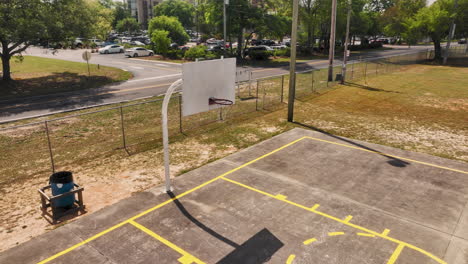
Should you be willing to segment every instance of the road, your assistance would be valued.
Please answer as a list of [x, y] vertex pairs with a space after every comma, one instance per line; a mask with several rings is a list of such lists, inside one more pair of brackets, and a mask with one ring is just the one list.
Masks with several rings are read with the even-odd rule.
[[[125, 82], [105, 86], [100, 88], [48, 95], [23, 98], [12, 100], [0, 101], [0, 123], [41, 116], [76, 109], [115, 103], [128, 100], [134, 100], [163, 94], [173, 82], [181, 77], [181, 65], [172, 63], [149, 61], [141, 59], [127, 58], [122, 54], [94, 54], [89, 63], [120, 68], [133, 73], [134, 78]], [[387, 56], [393, 56], [428, 49], [432, 46], [424, 46], [406, 47], [396, 46], [389, 50], [372, 51], [350, 56], [350, 62], [360, 59], [375, 59]], [[83, 62], [81, 55], [84, 50], [64, 50], [54, 54], [49, 50], [37, 48], [29, 48], [25, 55], [29, 55], [66, 60], [70, 61]], [[289, 65], [272, 68], [260, 67], [242, 67], [242, 70], [251, 71], [253, 79], [289, 73]], [[328, 60], [315, 60], [297, 64], [297, 71], [324, 68], [328, 66]], [[341, 60], [337, 58], [334, 65], [341, 65]]]

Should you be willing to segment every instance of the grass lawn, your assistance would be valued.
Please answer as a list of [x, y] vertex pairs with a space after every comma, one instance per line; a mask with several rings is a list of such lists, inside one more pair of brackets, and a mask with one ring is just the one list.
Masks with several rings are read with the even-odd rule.
[[133, 74], [116, 68], [103, 66], [98, 67], [96, 64], [90, 64], [90, 71], [91, 75], [89, 78], [87, 64], [54, 59], [31, 56], [24, 56], [22, 63], [14, 58], [11, 61], [11, 71], [14, 82], [7, 83], [0, 81], [0, 98], [4, 99], [55, 93], [60, 92], [73, 91], [92, 88], [96, 88], [110, 83], [128, 80]]
[[[255, 101], [242, 101], [243, 110], [251, 109], [244, 114], [223, 122], [213, 122], [205, 126], [193, 125], [208, 120], [215, 120], [216, 111], [184, 120], [184, 134], [178, 133], [178, 105], [172, 100], [169, 113], [171, 140], [171, 172], [176, 176], [296, 127], [303, 127], [356, 139], [468, 162], [468, 122], [466, 114], [468, 110], [468, 67], [468, 60], [464, 60], [465, 67], [429, 65], [411, 65], [387, 74], [367, 75], [367, 80], [357, 79], [343, 85], [336, 85], [317, 93], [304, 93], [295, 102], [295, 123], [287, 123], [286, 118], [286, 104], [281, 104], [271, 111], [262, 110], [262, 101], [258, 104], [260, 111], [255, 111]], [[160, 101], [124, 109], [125, 128], [130, 155], [122, 149], [120, 109], [48, 123], [57, 170], [70, 170], [74, 172], [77, 182], [86, 186], [85, 199], [88, 211], [92, 212], [137, 192], [159, 184], [164, 177], [160, 124]], [[50, 171], [50, 164], [43, 124], [34, 126], [0, 132], [0, 146], [2, 150], [0, 162], [0, 209], [3, 213], [0, 218], [5, 227], [0, 244], [0, 250], [10, 247], [21, 240], [21, 235], [35, 235], [43, 232], [47, 226], [33, 207], [31, 201], [39, 203], [36, 187], [46, 184]], [[303, 75], [303, 81], [298, 80], [299, 87], [309, 85], [312, 76]], [[261, 84], [267, 86], [267, 92], [280, 85], [274, 81]], [[322, 79], [327, 76], [321, 72], [316, 72], [314, 78]], [[36, 229], [23, 226], [27, 218]], [[270, 100], [268, 96], [260, 93], [262, 100]], [[32, 232], [42, 226], [41, 230]]]

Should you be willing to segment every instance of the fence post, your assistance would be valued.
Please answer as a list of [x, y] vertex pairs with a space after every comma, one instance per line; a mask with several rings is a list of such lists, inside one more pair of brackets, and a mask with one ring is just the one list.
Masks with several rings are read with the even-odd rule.
[[378, 63], [376, 61], [376, 75], [378, 75]]
[[[182, 135], [183, 133], [183, 122], [182, 117], [183, 119], [182, 112], [182, 97], [179, 93], [178, 101], [179, 107], [179, 131]], [[240, 95], [239, 96], [240, 98]]]
[[312, 80], [312, 92], [316, 91], [314, 89], [314, 81], [315, 83], [314, 75], [314, 71], [311, 72], [312, 78], [311, 76]]
[[124, 107], [120, 106], [121, 125], [122, 134], [123, 144], [124, 149], [127, 151], [127, 147], [126, 140], [124, 124], [123, 108]]
[[365, 64], [364, 78], [366, 83], [367, 83], [367, 65], [368, 63], [366, 59]]
[[281, 86], [281, 91], [280, 102], [283, 103], [284, 97], [284, 75], [282, 75]]
[[351, 67], [351, 78], [349, 79], [353, 80], [354, 66], [355, 62], [354, 61], [351, 65], [352, 69]]
[[52, 171], [54, 174], [55, 172], [55, 165], [53, 155], [51, 144], [49, 132], [48, 125], [48, 121], [45, 121], [45, 126], [46, 134], [48, 143], [48, 147], [50, 156]]
[[265, 104], [266, 90], [266, 85], [263, 85], [263, 97], [262, 102], [263, 100], [262, 105], [262, 109], [265, 110]]
[[252, 75], [252, 71], [250, 71], [249, 74], [249, 97], [251, 97], [251, 87]]
[[258, 103], [259, 87], [259, 80], [257, 80], [256, 85], [256, 111], [258, 111]]

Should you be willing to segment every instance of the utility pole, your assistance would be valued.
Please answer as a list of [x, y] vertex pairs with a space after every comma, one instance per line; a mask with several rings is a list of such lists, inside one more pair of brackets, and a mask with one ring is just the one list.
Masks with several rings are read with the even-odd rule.
[[226, 21], [227, 21], [226, 16], [226, 5], [230, 4], [229, 3], [229, 0], [224, 0], [223, 3], [223, 21], [224, 19], [223, 26], [223, 37], [224, 35], [223, 42], [223, 46], [224, 56], [226, 59], [227, 55], [226, 48], [227, 32]]
[[296, 64], [296, 46], [297, 38], [298, 18], [299, 0], [293, 0], [293, 6], [292, 29], [290, 45], [291, 47], [290, 64], [289, 89], [288, 108], [288, 122], [293, 122], [294, 108], [295, 94], [296, 74], [295, 76]]
[[347, 19], [346, 32], [344, 50], [344, 55], [342, 69], [342, 73], [341, 84], [344, 84], [346, 75], [346, 69], [348, 53], [349, 32], [350, 28], [350, 21], [351, 13], [352, 5], [351, 7], [352, 1], [353, 0], [349, 0], [348, 7]]
[[[448, 41], [446, 47], [446, 49], [443, 60], [443, 64], [445, 65], [447, 61], [449, 54], [450, 47], [452, 39], [454, 35], [456, 25], [455, 22], [455, 15], [454, 18], [452, 20], [449, 31]], [[457, 12], [458, 4], [458, 0], [454, 0], [454, 11]]]
[[331, 25], [329, 49], [329, 63], [328, 76], [328, 80], [329, 82], [333, 81], [333, 70], [334, 54], [335, 48], [336, 20], [336, 16], [337, 0], [332, 0]]

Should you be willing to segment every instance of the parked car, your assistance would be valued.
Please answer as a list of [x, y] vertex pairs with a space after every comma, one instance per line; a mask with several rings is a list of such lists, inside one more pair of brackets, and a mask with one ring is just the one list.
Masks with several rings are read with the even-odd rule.
[[458, 42], [458, 44], [466, 44], [467, 42], [468, 41], [464, 38], [465, 39], [460, 39]]
[[144, 46], [145, 44], [139, 41], [132, 41], [128, 44], [132, 45], [139, 46]]
[[154, 51], [139, 47], [135, 47], [135, 48], [126, 49], [125, 52], [125, 56], [131, 57], [148, 56], [152, 56], [154, 55]]
[[76, 38], [74, 41], [73, 45], [77, 47], [78, 48], [79, 48], [83, 47], [85, 40], [84, 38]]
[[272, 51], [274, 50], [270, 47], [265, 45], [258, 45], [260, 46], [256, 46], [248, 48], [245, 52], [246, 57], [248, 55], [249, 55], [250, 52], [255, 51]]
[[92, 43], [96, 44], [96, 46], [102, 46], [104, 42], [102, 40], [96, 39], [91, 39], [89, 40], [91, 44]]
[[123, 53], [124, 51], [124, 47], [119, 45], [108, 45], [98, 50], [100, 54], [120, 53]]
[[213, 52], [220, 51], [224, 50], [223, 49], [223, 46], [219, 45], [209, 45], [207, 51]]
[[288, 47], [285, 45], [280, 44], [276, 44], [271, 46], [270, 47], [275, 50], [280, 49], [284, 49]]

